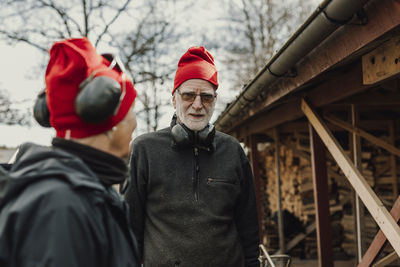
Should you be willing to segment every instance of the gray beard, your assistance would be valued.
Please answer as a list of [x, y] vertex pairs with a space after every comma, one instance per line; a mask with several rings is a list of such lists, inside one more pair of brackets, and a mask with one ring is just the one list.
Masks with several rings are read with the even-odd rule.
[[207, 117], [209, 115], [209, 117], [207, 121], [202, 121], [201, 124], [205, 124], [200, 126], [202, 127], [195, 127], [199, 125], [198, 123], [195, 123], [197, 125], [192, 125], [193, 123], [189, 121], [185, 121], [181, 119], [185, 117], [182, 110], [181, 112], [180, 106], [178, 104], [176, 107], [176, 113], [179, 124], [180, 123], [184, 124], [186, 127], [195, 132], [201, 131], [203, 129], [207, 126], [210, 120], [214, 110], [214, 106], [211, 110], [210, 108], [210, 116], [209, 114], [206, 114]]

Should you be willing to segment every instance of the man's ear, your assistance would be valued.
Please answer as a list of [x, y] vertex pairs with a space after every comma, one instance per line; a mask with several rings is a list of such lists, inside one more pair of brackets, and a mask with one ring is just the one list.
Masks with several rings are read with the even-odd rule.
[[172, 102], [175, 109], [176, 109], [176, 105], [175, 92], [172, 97]]

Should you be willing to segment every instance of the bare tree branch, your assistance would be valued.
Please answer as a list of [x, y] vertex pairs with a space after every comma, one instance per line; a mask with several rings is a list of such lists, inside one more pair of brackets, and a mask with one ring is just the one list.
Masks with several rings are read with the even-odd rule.
[[22, 42], [37, 48], [42, 51], [45, 52], [47, 52], [47, 50], [46, 48], [39, 45], [21, 36], [17, 36], [19, 35], [16, 33], [14, 34], [10, 32], [5, 32], [7, 31], [0, 30], [0, 34], [6, 35], [5, 36], [9, 39], [11, 39], [18, 42]]
[[[299, 2], [294, 2], [287, 0], [251, 0], [231, 1], [227, 0], [228, 9], [228, 16], [224, 15], [223, 20], [228, 22], [227, 27], [228, 31], [234, 38], [227, 42], [224, 39], [225, 48], [229, 53], [223, 60], [229, 70], [236, 79], [234, 82], [236, 88], [240, 89], [247, 80], [252, 77], [262, 68], [266, 61], [274, 52], [287, 38], [292, 28], [305, 19], [305, 13], [299, 13], [292, 10], [299, 7]], [[307, 6], [312, 0], [301, 1], [301, 6]], [[230, 37], [226, 35], [223, 37]]]
[[126, 10], [127, 7], [131, 1], [132, 0], [126, 0], [125, 4], [120, 8], [117, 11], [113, 18], [107, 23], [105, 28], [103, 30], [98, 36], [96, 42], [95, 40], [95, 45], [96, 47], [101, 40], [103, 36], [107, 33], [109, 28], [118, 18], [124, 10]]
[[13, 125], [30, 125], [30, 113], [27, 109], [23, 111], [12, 106], [14, 106], [19, 103], [12, 103], [8, 96], [4, 90], [0, 90], [0, 124]]
[[58, 13], [64, 24], [65, 28], [66, 32], [67, 31], [69, 37], [72, 34], [70, 28], [68, 24], [68, 19], [69, 19], [65, 12], [59, 8], [56, 7], [53, 1], [50, 1], [50, 3], [48, 3], [42, 0], [39, 0], [37, 1], [43, 5], [43, 7], [48, 7], [52, 9]]
[[[88, 36], [89, 32], [89, 19], [88, 12], [86, 4], [86, 0], [82, 0], [82, 12], [84, 24], [84, 30], [83, 34], [84, 36]], [[97, 42], [96, 45], [97, 47]]]

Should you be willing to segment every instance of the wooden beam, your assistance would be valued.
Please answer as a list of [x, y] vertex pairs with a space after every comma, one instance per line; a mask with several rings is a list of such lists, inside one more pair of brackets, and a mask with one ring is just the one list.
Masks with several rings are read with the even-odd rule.
[[[294, 120], [296, 121], [287, 122], [279, 125], [279, 132], [282, 134], [296, 134], [296, 132], [303, 133], [308, 132], [308, 121], [304, 120]], [[387, 127], [388, 123], [394, 121], [384, 118], [377, 120], [371, 120], [367, 119], [359, 120], [357, 124], [359, 128], [363, 129], [365, 131], [372, 131], [381, 130]], [[348, 111], [350, 105], [345, 105], [339, 109], [332, 109], [331, 105], [323, 107], [324, 114], [328, 114], [336, 111], [341, 111], [344, 113]], [[329, 127], [332, 132], [338, 131], [342, 131], [343, 128], [330, 123]], [[359, 111], [365, 110], [365, 107], [358, 106]], [[400, 107], [400, 101], [399, 103], [399, 109]], [[308, 139], [308, 133], [307, 136]], [[395, 122], [396, 125], [396, 121]]]
[[365, 94], [358, 95], [350, 97], [339, 103], [339, 105], [345, 105], [354, 104], [361, 105], [365, 108], [370, 108], [374, 106], [376, 106], [384, 108], [388, 106], [395, 106], [399, 107], [400, 103], [400, 94], [398, 93], [390, 93], [386, 91], [381, 91], [377, 91], [369, 92]]
[[[392, 153], [390, 156], [391, 174], [392, 178], [393, 194], [393, 200], [394, 200], [398, 197], [399, 193], [398, 185], [397, 172], [397, 167], [396, 158]], [[395, 146], [395, 125], [394, 121], [391, 121], [389, 124], [389, 131], [390, 141], [391, 145]]]
[[251, 136], [250, 137], [250, 146], [249, 146], [251, 150], [250, 159], [254, 177], [254, 185], [255, 189], [256, 201], [258, 220], [259, 234], [260, 242], [261, 244], [263, 239], [262, 220], [262, 211], [261, 196], [260, 175], [261, 177], [260, 170], [258, 161], [257, 140], [257, 136], [253, 135]]
[[[358, 250], [359, 246], [358, 245], [358, 227], [357, 218], [358, 220], [357, 212], [358, 214], [357, 207], [357, 200], [359, 200], [358, 196], [355, 190], [350, 186], [351, 192], [349, 196], [346, 197], [351, 200], [353, 223], [353, 228], [354, 238], [352, 241], [354, 242], [354, 246], [355, 250], [354, 249], [356, 263], [360, 262], [359, 257], [362, 257], [362, 255], [363, 254], [359, 255]], [[348, 132], [349, 138], [349, 146], [351, 150], [354, 146], [354, 142], [353, 138], [354, 134], [350, 132]], [[335, 125], [330, 123], [329, 126], [332, 132], [333, 132], [333, 127], [339, 127]], [[348, 117], [351, 122], [352, 118], [351, 110], [348, 115]], [[350, 151], [353, 153], [353, 150]], [[348, 253], [352, 253], [351, 251]], [[343, 130], [343, 128], [340, 129]]]
[[367, 132], [348, 123], [339, 119], [329, 116], [325, 116], [324, 118], [331, 123], [341, 127], [346, 130], [362, 137], [374, 144], [378, 146], [399, 157], [400, 157], [400, 149], [399, 149], [383, 140], [372, 135]]
[[[365, 243], [363, 239], [364, 223], [364, 207], [358, 196], [355, 191], [355, 220], [356, 230], [357, 252], [357, 258], [360, 263], [365, 250]], [[355, 167], [359, 170], [362, 175], [361, 154], [361, 142], [360, 137], [355, 134], [355, 132], [352, 132], [352, 143], [353, 159]], [[355, 105], [351, 105], [351, 114], [352, 126], [355, 127], [358, 123], [359, 117], [358, 112]]]
[[371, 51], [362, 57], [363, 75], [363, 80], [364, 84], [373, 84], [377, 82], [385, 79], [396, 74], [400, 73], [400, 57], [398, 53], [400, 50], [400, 38], [396, 37], [389, 40], [382, 45]]
[[343, 150], [326, 125], [309, 104], [303, 99], [302, 102], [302, 110], [334, 158], [354, 189], [360, 197], [374, 219], [382, 230], [396, 252], [400, 256], [400, 228], [384, 206], [381, 200], [378, 198], [365, 179], [360, 173]]
[[309, 128], [310, 134], [311, 160], [314, 191], [314, 200], [316, 225], [319, 265], [320, 267], [324, 266], [333, 267], [332, 237], [331, 234], [330, 211], [329, 206], [329, 197], [328, 180], [326, 164], [326, 150], [320, 138], [310, 124]]
[[277, 191], [278, 215], [278, 225], [279, 243], [279, 247], [283, 254], [286, 251], [285, 246], [284, 223], [282, 208], [281, 185], [280, 158], [280, 144], [279, 133], [277, 128], [274, 128], [275, 150], [275, 159], [276, 181]]
[[[387, 239], [382, 231], [383, 230], [379, 230], [374, 239], [371, 243], [368, 249], [364, 255], [361, 262], [359, 263], [358, 267], [369, 267], [381, 250]], [[400, 195], [395, 202], [390, 212], [390, 214], [396, 222], [399, 221], [400, 217]]]
[[[317, 106], [321, 106], [326, 105], [355, 94], [361, 92], [368, 87], [362, 84], [361, 64], [356, 62], [347, 67], [337, 74], [337, 78], [326, 81], [317, 86], [307, 93], [309, 99]], [[245, 128], [248, 130], [248, 134], [257, 133], [261, 133], [280, 124], [297, 119], [303, 116], [301, 109], [301, 99], [297, 97], [295, 98], [289, 99], [282, 103], [276, 108], [270, 108], [267, 110], [260, 111], [256, 116], [252, 116], [248, 122], [242, 122], [239, 120], [237, 121], [244, 124], [240, 126], [240, 128]]]
[[371, 266], [374, 267], [383, 267], [388, 265], [399, 258], [394, 250], [393, 252], [381, 259], [373, 265]]

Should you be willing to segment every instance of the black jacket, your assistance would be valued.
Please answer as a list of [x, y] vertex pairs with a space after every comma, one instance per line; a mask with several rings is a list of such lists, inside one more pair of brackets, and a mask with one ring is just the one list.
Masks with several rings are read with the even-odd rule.
[[15, 267], [34, 267], [38, 266], [71, 267], [77, 266], [94, 267], [134, 267], [138, 266], [137, 246], [129, 227], [123, 203], [118, 195], [111, 186], [104, 186], [99, 180], [96, 174], [78, 157], [55, 147], [43, 147], [31, 144], [27, 144], [22, 147], [16, 162], [8, 173], [2, 168], [0, 175], [8, 175], [7, 184], [0, 193], [1, 198], [0, 205], [0, 266]]
[[156, 132], [143, 135], [134, 140], [131, 161], [131, 182], [125, 195], [131, 211], [134, 232], [141, 247], [145, 267], [161, 266], [200, 267], [225, 267], [260, 266], [257, 259], [259, 241], [257, 215], [252, 172], [247, 158], [238, 142], [233, 138], [217, 131], [213, 144], [214, 151], [208, 151], [190, 146], [180, 147], [173, 144], [170, 127]]

